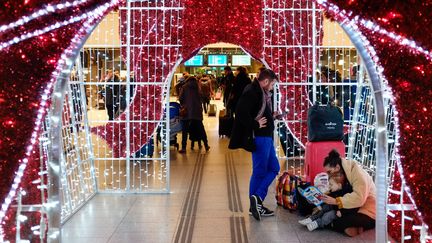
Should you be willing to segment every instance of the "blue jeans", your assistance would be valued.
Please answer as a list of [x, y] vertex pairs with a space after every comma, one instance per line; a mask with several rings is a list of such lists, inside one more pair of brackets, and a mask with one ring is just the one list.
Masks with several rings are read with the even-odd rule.
[[256, 195], [260, 197], [264, 201], [267, 194], [268, 188], [278, 174], [280, 169], [279, 162], [277, 158], [273, 143], [273, 139], [270, 137], [255, 137], [254, 142], [256, 146], [256, 151], [252, 152], [253, 169], [251, 179], [250, 181], [249, 196]]
[[321, 207], [321, 209], [317, 214], [313, 215], [310, 217], [312, 221], [317, 221], [318, 226], [321, 228], [323, 228], [331, 223], [337, 218], [336, 213], [336, 211], [333, 206], [326, 204], [322, 204]]

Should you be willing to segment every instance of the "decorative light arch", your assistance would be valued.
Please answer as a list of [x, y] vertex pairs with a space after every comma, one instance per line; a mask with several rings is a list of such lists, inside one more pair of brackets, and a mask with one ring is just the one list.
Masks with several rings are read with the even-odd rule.
[[[105, 14], [118, 5], [120, 1], [108, 1], [85, 0], [70, 2], [65, 4], [49, 5], [50, 0], [24, 5], [11, 1], [7, 1], [0, 20], [0, 57], [10, 61], [0, 64], [0, 75], [3, 79], [0, 100], [2, 107], [0, 115], [3, 135], [0, 145], [4, 162], [0, 165], [5, 175], [1, 183], [3, 203], [0, 213], [0, 220], [3, 224], [1, 235], [5, 234], [5, 217], [13, 214], [9, 207], [19, 187], [28, 187], [30, 183], [23, 184], [25, 177], [31, 178], [37, 167], [38, 155], [34, 148], [37, 143], [37, 137], [43, 117], [49, 104], [49, 98], [52, 94], [53, 83], [74, 55], [74, 50], [82, 44], [89, 32]], [[432, 222], [432, 208], [428, 203], [429, 197], [422, 197], [424, 191], [430, 188], [430, 178], [423, 178], [424, 183], [413, 177], [421, 172], [418, 167], [430, 171], [430, 166], [415, 166], [417, 162], [427, 165], [422, 159], [431, 157], [429, 136], [423, 137], [412, 128], [425, 132], [430, 130], [427, 114], [416, 116], [421, 122], [409, 120], [408, 115], [412, 114], [407, 106], [401, 102], [405, 100], [401, 92], [414, 98], [421, 91], [426, 93], [432, 89], [424, 84], [428, 84], [426, 74], [430, 74], [432, 68], [430, 47], [420, 34], [412, 35], [424, 45], [423, 47], [415, 42], [376, 24], [364, 20], [360, 17], [353, 17], [350, 10], [340, 10], [336, 8], [337, 4], [330, 4], [324, 0], [316, 1], [335, 18], [341, 21], [347, 33], [354, 33], [343, 21], [351, 20], [361, 23], [361, 27], [354, 31], [367, 32], [367, 37], [372, 44], [379, 48], [378, 54], [385, 69], [392, 70], [390, 61], [400, 63], [385, 54], [390, 47], [382, 45], [379, 40], [387, 41], [401, 50], [400, 54], [410, 58], [414, 74], [404, 79], [399, 76], [395, 76], [398, 80], [389, 79], [395, 95], [397, 104], [400, 110], [399, 117], [404, 123], [400, 128], [402, 134], [409, 138], [400, 144], [400, 151], [403, 156], [400, 167], [409, 173], [408, 178], [402, 175], [402, 179], [411, 189], [413, 199], [427, 224]], [[215, 9], [230, 11], [223, 5], [238, 4], [246, 10], [267, 7], [260, 1], [239, 2], [230, 0], [225, 2], [217, 1], [210, 1]], [[416, 102], [415, 107], [419, 107], [426, 112], [432, 103], [432, 99], [422, 96], [422, 104]], [[379, 173], [383, 172], [383, 165], [386, 161], [385, 152], [378, 155], [379, 162]], [[274, 1], [269, 1], [273, 6], [268, 7], [270, 20], [273, 20], [271, 12], [281, 10]], [[55, 92], [52, 101], [55, 105], [62, 98], [62, 92]], [[380, 150], [382, 149], [385, 133], [379, 127]], [[416, 137], [423, 147], [418, 149], [410, 145]], [[384, 210], [386, 201], [381, 198], [378, 202], [378, 209]], [[247, 50], [246, 45], [255, 46], [255, 42], [244, 40], [247, 44], [240, 44]], [[385, 220], [378, 219], [377, 227], [385, 227]], [[399, 9], [399, 15], [409, 18], [408, 13]], [[374, 68], [370, 62], [368, 68], [369, 74], [373, 75]], [[234, 27], [242, 26], [240, 21], [231, 21]], [[199, 4], [200, 1], [187, 1], [186, 5]], [[432, 21], [432, 16], [423, 15], [425, 21]], [[377, 239], [385, 239], [381, 232], [377, 232]], [[378, 62], [378, 58], [374, 57], [368, 61]], [[281, 52], [276, 52], [275, 56], [285, 56]], [[171, 3], [181, 5], [181, 1], [174, 1]], [[30, 194], [39, 191], [30, 188]], [[266, 43], [264, 43], [263, 56], [266, 51]], [[209, 21], [201, 21], [200, 27]], [[362, 53], [363, 58], [367, 58], [367, 53]], [[14, 77], [8, 77], [9, 73], [14, 73]], [[345, 3], [339, 4], [349, 9]], [[420, 3], [417, 11], [422, 11]], [[257, 26], [251, 28], [252, 34]], [[353, 38], [354, 44], [359, 39]], [[224, 40], [228, 37], [224, 37], [217, 41]], [[376, 85], [377, 91], [382, 90]], [[52, 165], [55, 171], [57, 165]], [[256, 8], [249, 8], [252, 4]], [[372, 30], [379, 33], [372, 34]], [[276, 65], [275, 70], [280, 71]], [[412, 61], [417, 56], [418, 60]], [[271, 55], [273, 50], [269, 48]], [[383, 121], [379, 121], [380, 127]], [[238, 41], [227, 41], [233, 43]]]

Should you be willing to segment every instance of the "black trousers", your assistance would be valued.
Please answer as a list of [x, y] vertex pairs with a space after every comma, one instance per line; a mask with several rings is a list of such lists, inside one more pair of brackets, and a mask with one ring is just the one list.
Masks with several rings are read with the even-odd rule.
[[206, 100], [202, 100], [202, 102], [204, 113], [208, 114], [207, 113], [208, 107], [210, 102]]
[[189, 130], [190, 120], [181, 120], [182, 126], [182, 149], [185, 150], [186, 150], [188, 136]]
[[106, 104], [107, 113], [110, 121], [114, 120], [114, 116], [116, 113], [118, 109], [118, 106], [115, 104]]
[[367, 230], [375, 228], [375, 220], [368, 216], [364, 214], [360, 213], [351, 213], [353, 214], [348, 214], [344, 215], [340, 218], [335, 219], [332, 224], [333, 231], [334, 230], [343, 233], [346, 228], [355, 227], [361, 227], [365, 230]]
[[208, 108], [210, 104], [210, 97], [201, 96], [201, 99], [203, 107], [204, 113], [206, 113], [207, 115]]
[[189, 125], [189, 139], [194, 142], [195, 141], [203, 141], [205, 147], [209, 146], [208, 145], [208, 142], [206, 132], [202, 121], [200, 120], [191, 119]]

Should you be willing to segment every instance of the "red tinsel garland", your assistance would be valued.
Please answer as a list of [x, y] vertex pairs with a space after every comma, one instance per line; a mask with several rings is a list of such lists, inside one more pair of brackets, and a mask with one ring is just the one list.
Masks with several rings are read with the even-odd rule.
[[[225, 2], [214, 0], [205, 2], [189, 0], [185, 2], [184, 6], [173, 1], [164, 2], [167, 7], [184, 7], [185, 11], [179, 12], [175, 11], [171, 13], [172, 18], [168, 21], [168, 15], [155, 10], [142, 10], [143, 3], [138, 2], [130, 3], [136, 8], [132, 10], [131, 43], [131, 51], [132, 57], [131, 69], [135, 74], [134, 81], [141, 82], [166, 82], [167, 75], [174, 67], [175, 63], [182, 54], [185, 60], [197, 53], [199, 49], [208, 44], [220, 42], [235, 43], [243, 48], [254, 57], [269, 64], [271, 68], [279, 74], [281, 83], [298, 82], [303, 82], [308, 79], [307, 74], [312, 72], [312, 48], [308, 47], [298, 48], [289, 47], [295, 45], [312, 46], [312, 16], [311, 11], [283, 11], [277, 14], [273, 12], [265, 16], [263, 21], [264, 8], [261, 1], [255, 0], [251, 2]], [[137, 85], [137, 93], [131, 103], [129, 120], [161, 120], [161, 113], [162, 91], [159, 86], [149, 84]], [[113, 157], [125, 157], [127, 144], [126, 129], [126, 114], [124, 113], [115, 120], [104, 125], [92, 128], [92, 132], [104, 138], [111, 147]], [[286, 120], [306, 120], [309, 105], [307, 88], [303, 86], [286, 86], [281, 89], [282, 99], [281, 109], [288, 111]], [[139, 150], [143, 145], [147, 143], [154, 131], [157, 123], [137, 123], [130, 124], [130, 150], [132, 154]], [[300, 1], [285, 3], [276, 1], [267, 3], [274, 8], [288, 9], [293, 8], [311, 8], [310, 2]], [[301, 142], [305, 143], [307, 138], [307, 127], [300, 122], [292, 122], [288, 124], [292, 132]], [[126, 10], [121, 10], [120, 15], [121, 30], [126, 31]], [[142, 45], [169, 45], [165, 48], [143, 47]], [[321, 16], [317, 14], [317, 31], [321, 29]], [[156, 7], [158, 3], [144, 3], [144, 7]], [[322, 39], [322, 32], [318, 32], [317, 43]], [[126, 35], [121, 35], [122, 41], [126, 45]], [[125, 46], [122, 50], [123, 57], [127, 56]], [[182, 45], [181, 52], [175, 45]], [[283, 97], [293, 97], [289, 101]], [[268, 42], [264, 43], [264, 34]], [[296, 14], [293, 21], [292, 14]]]
[[[402, 223], [404, 223], [404, 236], [411, 236], [411, 240], [408, 240], [408, 242], [420, 242], [420, 230], [413, 230], [413, 226], [417, 225], [418, 226], [422, 224], [421, 220], [418, 216], [418, 213], [414, 211], [405, 211], [404, 215], [409, 217], [414, 220], [407, 220], [404, 218], [402, 218], [402, 213], [399, 211], [391, 210], [390, 213], [394, 214], [394, 217], [390, 216], [388, 218], [388, 231], [391, 237], [399, 242], [402, 236]], [[393, 183], [391, 189], [397, 191], [401, 191], [401, 180], [399, 170], [396, 169], [393, 180]], [[391, 204], [401, 204], [401, 199], [399, 195], [393, 193], [389, 193], [389, 198], [388, 202]], [[411, 204], [411, 201], [405, 193], [403, 200], [402, 199], [403, 204]]]
[[[86, 19], [30, 38], [11, 45], [0, 51], [0, 57], [2, 61], [0, 65], [0, 129], [1, 133], [0, 140], [0, 171], [2, 175], [0, 179], [0, 199], [2, 203], [10, 190], [18, 168], [23, 158], [27, 157], [29, 161], [21, 182], [22, 187], [27, 190], [27, 196], [23, 198], [25, 204], [41, 204], [40, 191], [32, 181], [39, 177], [37, 173], [40, 168], [37, 143], [35, 143], [29, 156], [25, 155], [33, 131], [41, 125], [34, 125], [40, 108], [46, 109], [50, 104], [44, 104], [41, 98], [44, 91], [50, 82], [52, 74], [55, 70], [63, 52], [70, 47], [77, 44], [71, 42], [75, 35], [80, 35], [83, 39], [87, 33], [78, 33]], [[61, 9], [56, 13], [49, 13], [39, 18], [14, 28], [4, 30], [0, 34], [0, 43], [7, 42], [16, 37], [39, 30], [74, 16], [79, 16], [83, 13], [94, 9], [108, 1], [90, 0], [85, 3], [74, 7]], [[7, 24], [16, 21], [21, 17], [30, 15], [49, 4], [64, 1], [28, 1], [24, 3], [16, 1], [5, 1], [0, 11], [0, 24]], [[9, 208], [2, 224], [6, 239], [15, 240], [14, 223], [15, 214], [13, 208]], [[32, 214], [22, 232], [31, 232], [28, 227], [39, 224], [38, 214]], [[37, 241], [34, 237], [31, 242]], [[23, 239], [29, 238], [23, 235]], [[107, 8], [106, 13], [111, 10]], [[96, 24], [95, 20], [92, 24]]]
[[[287, 112], [285, 119], [289, 128], [291, 133], [304, 145], [307, 141], [307, 114], [310, 104], [308, 90], [311, 87], [296, 85], [286, 85], [290, 83], [304, 83], [309, 81], [308, 73], [310, 75], [314, 73], [312, 69], [313, 61], [313, 32], [312, 19], [316, 17], [316, 28], [317, 34], [315, 42], [319, 47], [323, 35], [322, 28], [322, 17], [318, 12], [314, 17], [311, 11], [298, 11], [294, 9], [312, 9], [312, 2], [306, 1], [290, 1], [286, 2], [274, 0], [267, 2], [267, 7], [271, 7], [275, 9], [286, 9], [283, 11], [267, 11], [264, 17], [264, 28], [265, 42], [264, 59], [269, 66], [279, 75], [280, 81], [281, 104], [280, 109]], [[316, 57], [318, 63], [319, 54], [317, 50]]]
[[[3, 61], [0, 66], [0, 102], [2, 106], [0, 113], [1, 136], [0, 145], [0, 171], [3, 175], [0, 180], [0, 196], [2, 201], [8, 193], [20, 160], [25, 156], [25, 151], [34, 128], [34, 124], [41, 101], [41, 93], [49, 81], [62, 52], [70, 45], [71, 38], [83, 23], [78, 22], [13, 45], [0, 51], [0, 57]], [[431, 76], [432, 65], [430, 60], [407, 47], [401, 46], [393, 40], [362, 27], [364, 34], [375, 48], [381, 64], [384, 68], [384, 73], [394, 91], [399, 120], [401, 140], [399, 148], [403, 169], [403, 174], [424, 220], [428, 225], [432, 225], [432, 217], [430, 189], [431, 184], [431, 160], [432, 126], [428, 115], [432, 106]], [[351, 0], [349, 1], [331, 1], [341, 8], [352, 12], [352, 16], [358, 15], [363, 18], [373, 21], [389, 31], [414, 40], [420, 45], [430, 50], [432, 46], [430, 35], [424, 33], [432, 33], [432, 7], [430, 1], [383, 1], [365, 0], [361, 1]], [[0, 41], [4, 42], [22, 34], [48, 25], [62, 19], [78, 14], [108, 1], [91, 1], [68, 10], [62, 10], [55, 14], [50, 14], [21, 27], [0, 33]], [[10, 23], [41, 8], [47, 3], [58, 3], [63, 1], [5, 1], [0, 12], [0, 24]], [[256, 57], [261, 57], [254, 54], [262, 47], [254, 42], [254, 27], [247, 30], [251, 39], [240, 40], [217, 36], [216, 40], [226, 40], [235, 44], [240, 44]], [[198, 38], [196, 44], [185, 47], [184, 58], [190, 56], [207, 42]], [[240, 20], [257, 16], [253, 13], [243, 15], [238, 19], [230, 19], [224, 27], [243, 27]], [[36, 158], [31, 157], [26, 173], [34, 173], [38, 163]], [[391, 221], [390, 233], [396, 238], [398, 233], [397, 227], [400, 222]], [[218, 1], [212, 1], [212, 6], [224, 12], [225, 5]], [[231, 5], [239, 5], [243, 11], [248, 11], [247, 5], [233, 1]], [[160, 90], [150, 94], [160, 97]], [[272, 64], [274, 69], [281, 71], [276, 64]], [[259, 6], [260, 2], [254, 0], [254, 6]], [[255, 26], [256, 31], [261, 31], [260, 26]], [[225, 18], [218, 11], [218, 18]], [[40, 192], [29, 189], [31, 194]], [[33, 203], [40, 203], [35, 196]], [[277, 51], [279, 58], [285, 57]], [[203, 22], [205, 26], [208, 21], [194, 20]], [[213, 34], [213, 30], [203, 29]], [[156, 104], [154, 109], [161, 110]], [[298, 90], [299, 95], [305, 91]], [[142, 92], [146, 96], [150, 93]], [[303, 75], [298, 78], [303, 80]], [[195, 3], [192, 1], [185, 4]], [[161, 76], [157, 75], [153, 79]], [[7, 236], [12, 239], [12, 235]]]
[[[239, 2], [232, 0], [225, 2], [216, 0], [208, 1], [194, 1], [190, 0], [182, 4], [176, 1], [165, 1], [165, 6], [173, 8], [184, 7], [184, 11], [174, 10], [169, 14], [162, 14], [162, 10], [153, 10], [139, 9], [139, 7], [158, 7], [161, 2], [148, 3], [134, 2], [130, 4], [137, 9], [132, 10], [131, 46], [131, 71], [135, 71], [134, 81], [142, 83], [148, 82], [164, 84], [170, 71], [174, 68], [177, 61], [182, 55], [184, 61], [195, 54], [205, 45], [218, 42], [228, 42], [240, 45], [253, 56], [257, 58], [262, 58], [262, 18], [260, 10], [262, 2], [258, 0], [251, 2]], [[143, 84], [137, 86], [137, 92], [130, 105], [130, 115], [129, 120], [141, 121], [150, 120], [160, 120], [162, 115], [162, 105], [163, 99], [161, 85]], [[126, 137], [126, 123], [117, 121], [127, 121], [126, 113], [122, 113], [114, 122], [110, 122], [104, 125], [92, 128], [92, 132], [104, 138], [111, 147], [114, 157], [125, 157], [127, 144]], [[154, 122], [144, 123], [136, 122], [130, 124], [130, 150], [132, 155], [148, 142], [158, 123]], [[121, 30], [126, 31], [126, 10], [121, 10], [120, 15]], [[146, 47], [142, 45], [164, 45], [167, 47]], [[121, 35], [122, 41], [126, 45], [126, 35]], [[126, 46], [122, 50], [122, 55], [126, 57]], [[235, 4], [236, 8], [232, 8]]]
[[[432, 188], [432, 169], [431, 164], [432, 152], [431, 148], [432, 144], [432, 123], [430, 119], [430, 110], [432, 106], [432, 89], [431, 85], [432, 69], [432, 62], [424, 55], [410, 47], [404, 46], [384, 35], [360, 25], [360, 30], [367, 38], [376, 51], [380, 61], [380, 65], [384, 68], [384, 75], [393, 91], [395, 98], [395, 102], [398, 113], [399, 124], [400, 144], [398, 148], [401, 159], [404, 178], [417, 206], [423, 217], [424, 222], [428, 225], [432, 225], [432, 207], [430, 203], [432, 199], [430, 192]], [[431, 51], [432, 47], [430, 35], [424, 34], [432, 32], [432, 5], [430, 1], [387, 1], [383, 2], [370, 0], [366, 1], [357, 1], [330, 1], [346, 11], [353, 17], [357, 15], [378, 24], [388, 31], [416, 41], [417, 44]], [[390, 233], [396, 240], [400, 232], [400, 220], [389, 218]], [[408, 233], [419, 236], [413, 230], [409, 228]], [[398, 180], [394, 180], [393, 187], [398, 187]], [[418, 238], [413, 237], [412, 242], [418, 242]], [[341, 18], [332, 14], [335, 19]]]

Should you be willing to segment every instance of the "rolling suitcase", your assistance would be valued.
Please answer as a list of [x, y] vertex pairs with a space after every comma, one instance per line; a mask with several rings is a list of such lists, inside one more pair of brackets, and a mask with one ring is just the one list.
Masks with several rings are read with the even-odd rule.
[[216, 109], [216, 104], [210, 104], [209, 107], [208, 116], [216, 116], [217, 108]]
[[234, 121], [234, 118], [231, 116], [219, 116], [219, 136], [225, 136], [230, 137]]
[[305, 150], [305, 159], [304, 168], [306, 177], [306, 181], [313, 183], [315, 177], [319, 172], [324, 172], [324, 168], [323, 166], [324, 160], [332, 149], [336, 149], [343, 159], [345, 156], [345, 144], [341, 141], [322, 141], [318, 142], [307, 142]]

